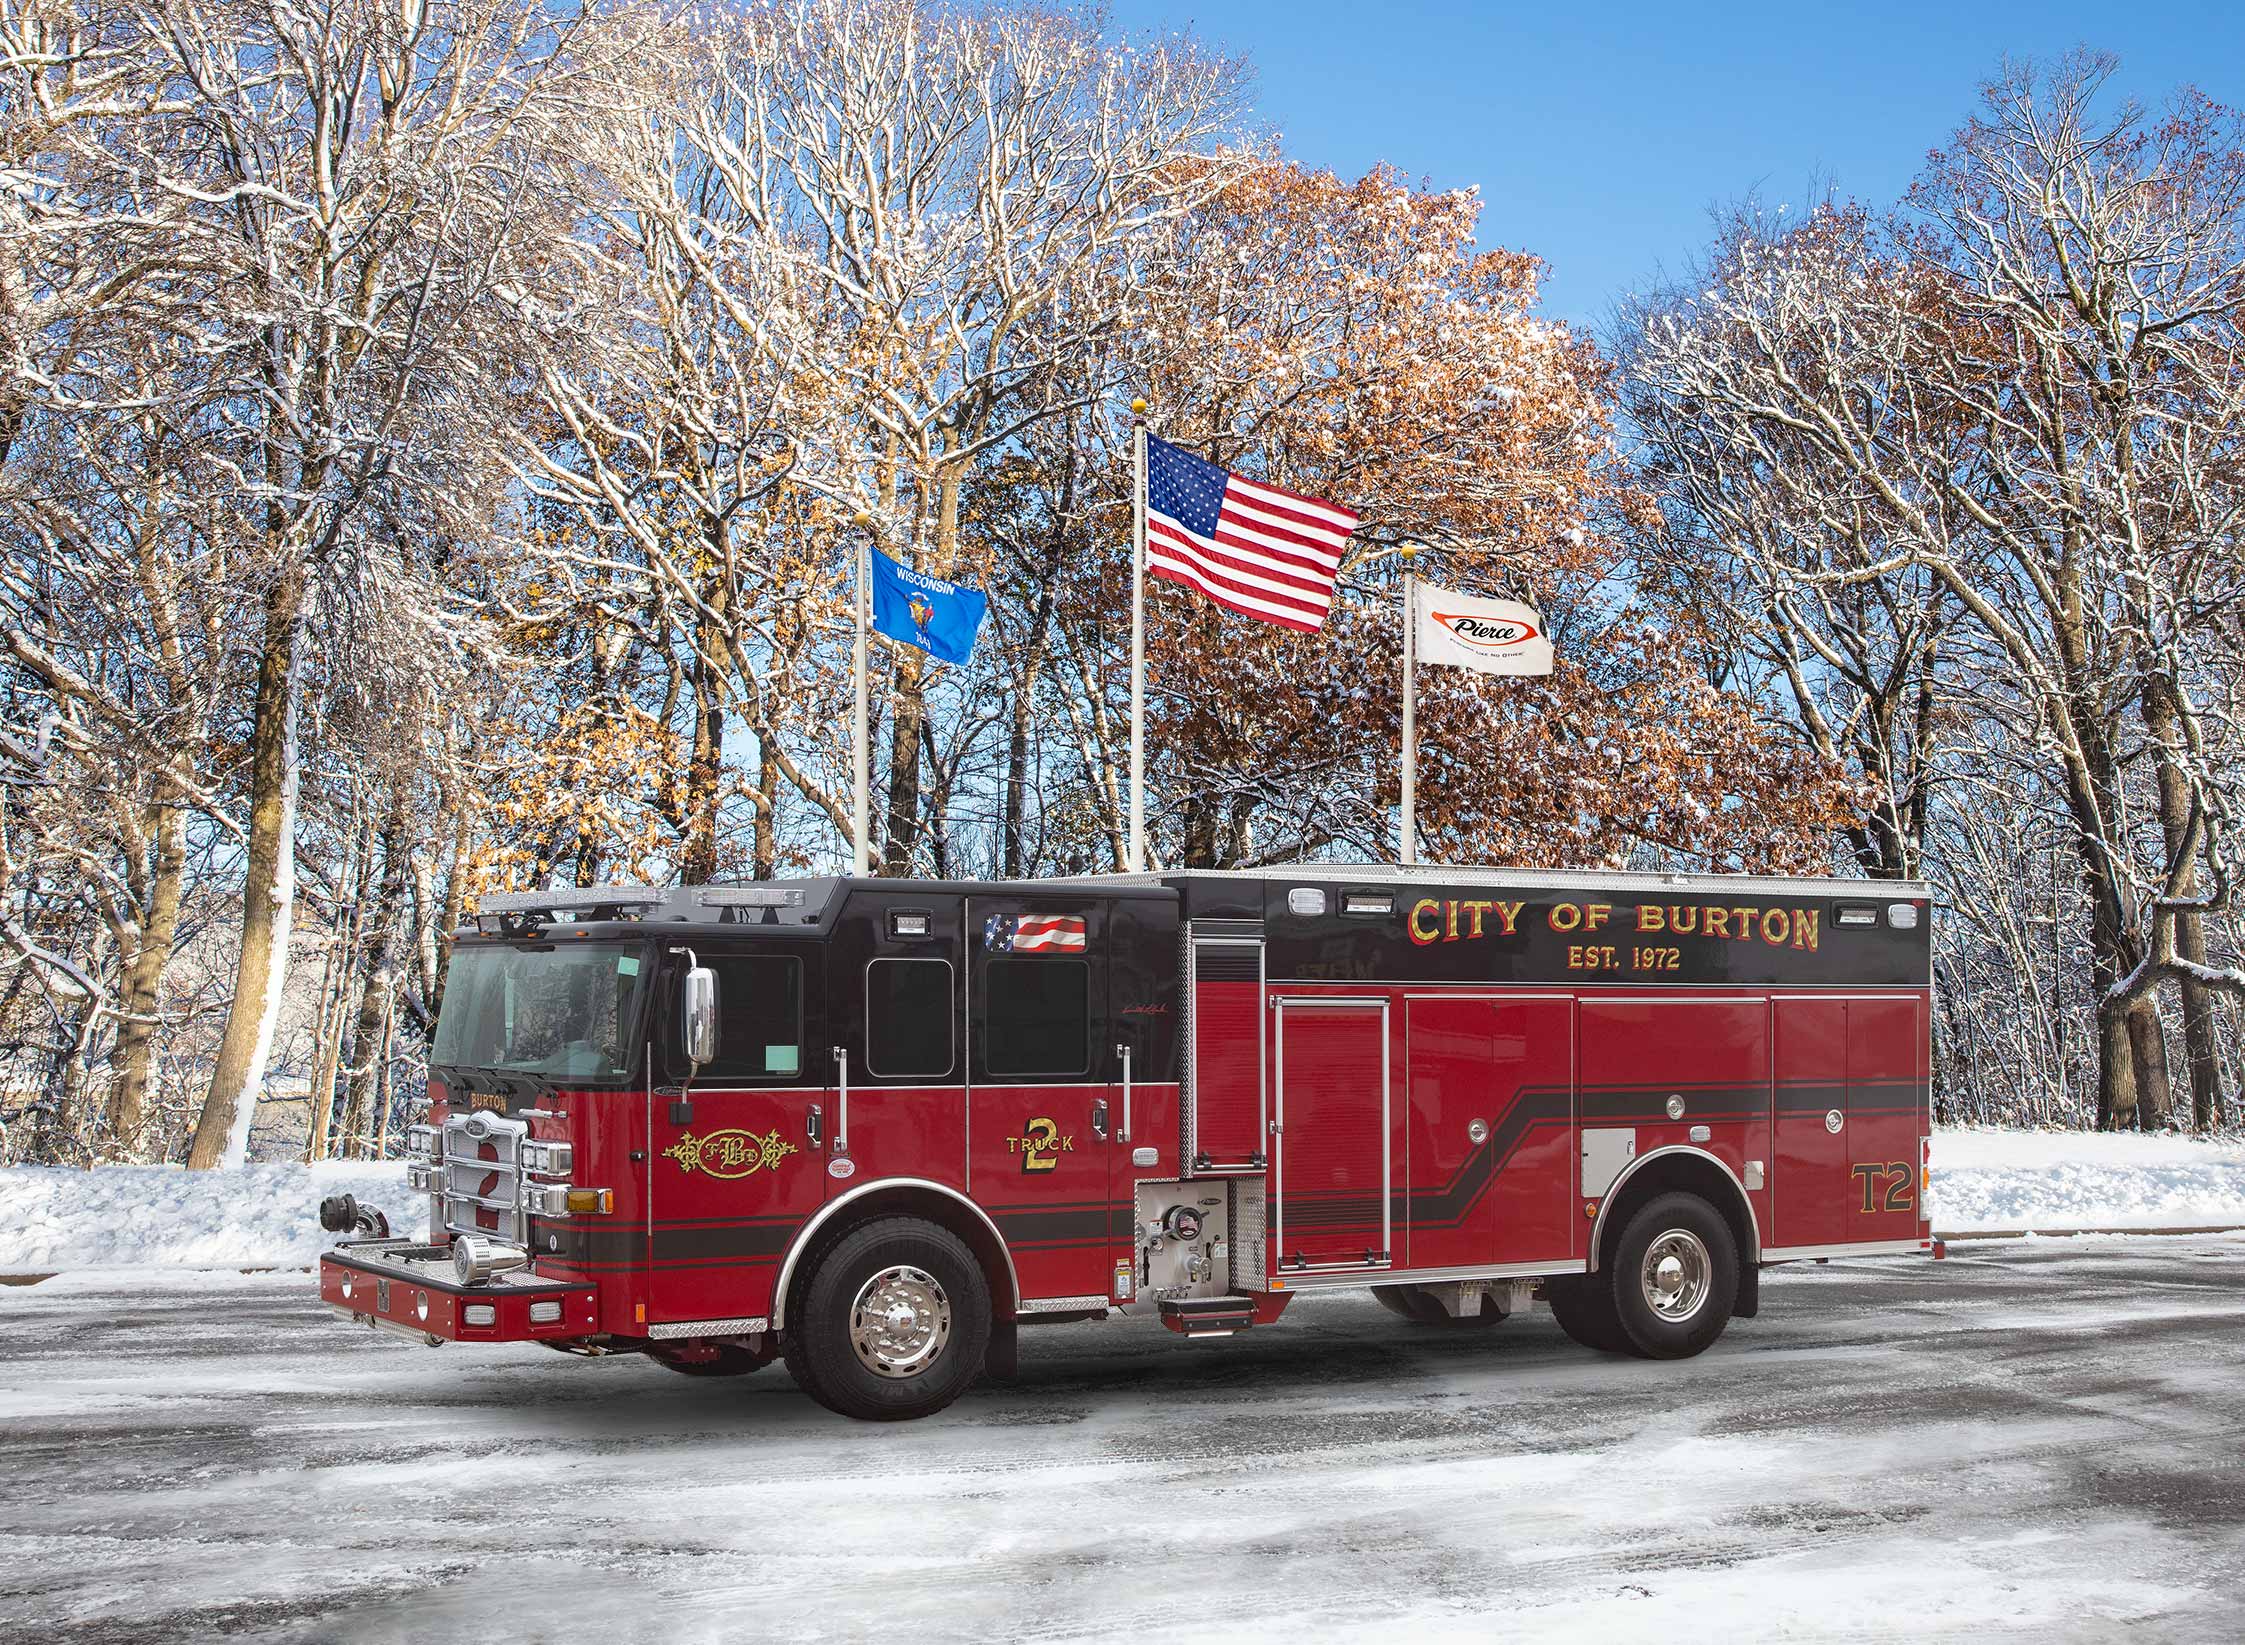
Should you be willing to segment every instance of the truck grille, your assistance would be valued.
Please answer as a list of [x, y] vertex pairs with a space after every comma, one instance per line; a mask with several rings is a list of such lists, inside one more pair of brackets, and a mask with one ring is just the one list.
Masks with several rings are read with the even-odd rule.
[[534, 1176], [568, 1169], [568, 1144], [532, 1142], [527, 1122], [483, 1111], [447, 1117], [442, 1127], [414, 1126], [408, 1134], [409, 1186], [432, 1195], [431, 1227], [455, 1233], [482, 1234], [527, 1247], [529, 1214], [545, 1212]]

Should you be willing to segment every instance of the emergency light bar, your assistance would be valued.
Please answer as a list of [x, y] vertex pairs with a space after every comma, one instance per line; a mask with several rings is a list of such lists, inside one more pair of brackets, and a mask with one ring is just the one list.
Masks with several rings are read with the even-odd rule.
[[693, 888], [693, 898], [703, 907], [801, 907], [805, 901], [804, 891], [799, 887], [749, 887], [702, 886]]
[[599, 886], [586, 888], [560, 888], [543, 891], [501, 893], [484, 896], [478, 900], [478, 914], [508, 914], [547, 911], [571, 911], [602, 906], [646, 907], [660, 904], [671, 894], [662, 889], [642, 886]]

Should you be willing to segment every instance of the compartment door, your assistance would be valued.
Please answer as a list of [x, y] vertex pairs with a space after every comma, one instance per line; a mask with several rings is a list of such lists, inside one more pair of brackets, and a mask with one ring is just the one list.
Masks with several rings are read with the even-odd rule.
[[1850, 1238], [1848, 1203], [1851, 1147], [1848, 1080], [1851, 1003], [1846, 999], [1780, 998], [1773, 1003], [1776, 1031], [1774, 1064], [1776, 1078], [1772, 1183], [1774, 1227], [1766, 1242], [1779, 1247], [1824, 1246]]
[[1927, 1115], [1928, 1032], [1923, 1002], [1915, 997], [1857, 997], [1848, 1004], [1847, 1210], [1845, 1240], [1910, 1241], [1927, 1233], [1919, 1191]]
[[1386, 999], [1300, 997], [1273, 1001], [1274, 1091], [1276, 1205], [1272, 1230], [1272, 1274], [1322, 1269], [1380, 1269], [1392, 1266], [1393, 1230], [1391, 1197], [1389, 1029]]
[[1411, 997], [1405, 1002], [1407, 1239], [1403, 1260], [1416, 1269], [1568, 1258], [1573, 1254], [1573, 1002], [1570, 996], [1429, 996]]
[[1263, 946], [1260, 938], [1243, 936], [1204, 937], [1196, 934], [1190, 944], [1188, 1070], [1184, 1165], [1189, 1174], [1263, 1169], [1267, 1163], [1264, 1053]]

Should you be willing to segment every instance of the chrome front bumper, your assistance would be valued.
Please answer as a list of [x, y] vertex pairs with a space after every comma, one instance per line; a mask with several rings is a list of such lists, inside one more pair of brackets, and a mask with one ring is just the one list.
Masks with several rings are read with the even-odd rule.
[[598, 1291], [593, 1285], [565, 1283], [518, 1271], [472, 1286], [460, 1284], [448, 1247], [404, 1239], [346, 1242], [321, 1256], [320, 1291], [323, 1302], [356, 1322], [417, 1337], [432, 1343], [528, 1341], [585, 1337], [598, 1332]]

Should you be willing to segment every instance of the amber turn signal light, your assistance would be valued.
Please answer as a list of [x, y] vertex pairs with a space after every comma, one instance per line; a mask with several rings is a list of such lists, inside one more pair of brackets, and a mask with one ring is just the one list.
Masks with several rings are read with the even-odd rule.
[[612, 1191], [604, 1188], [569, 1188], [566, 1198], [567, 1208], [570, 1214], [607, 1214], [612, 1211], [613, 1203]]

